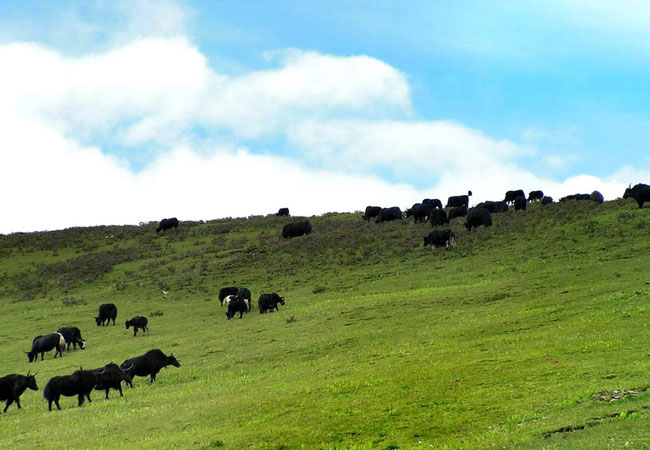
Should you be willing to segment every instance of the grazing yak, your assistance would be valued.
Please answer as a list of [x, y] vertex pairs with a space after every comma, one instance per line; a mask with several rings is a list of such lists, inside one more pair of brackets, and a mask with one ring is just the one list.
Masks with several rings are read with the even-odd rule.
[[108, 304], [103, 304], [99, 306], [98, 316], [95, 317], [95, 319], [97, 326], [102, 326], [106, 325], [106, 326], [110, 325], [110, 321], [112, 320], [114, 326], [115, 325], [115, 321], [117, 314], [117, 309], [115, 305], [111, 303], [106, 303]]
[[224, 299], [229, 296], [234, 295], [236, 295], [238, 291], [238, 287], [225, 287], [220, 290], [219, 295], [219, 300], [221, 305], [223, 306], [224, 304]]
[[362, 218], [366, 221], [370, 221], [370, 219], [377, 217], [379, 217], [380, 212], [382, 208], [378, 206], [368, 206], [365, 208], [365, 212]]
[[436, 247], [446, 247], [447, 250], [451, 246], [455, 246], [456, 242], [455, 238], [455, 234], [449, 229], [444, 230], [440, 230], [432, 231], [429, 235], [424, 237], [424, 245], [425, 247], [429, 245], [431, 246], [432, 250]]
[[66, 347], [66, 342], [63, 336], [58, 333], [52, 333], [47, 335], [39, 335], [33, 339], [31, 351], [26, 353], [30, 362], [37, 361], [38, 353], [41, 355], [41, 360], [43, 360], [44, 352], [48, 352], [56, 348], [54, 359], [58, 355], [62, 356], [62, 350]]
[[312, 232], [312, 226], [307, 220], [298, 222], [287, 224], [283, 227], [282, 234], [282, 238], [292, 238], [301, 236]]
[[475, 208], [484, 208], [488, 210], [492, 214], [497, 213], [501, 213], [508, 212], [509, 208], [508, 204], [504, 201], [486, 201], [478, 204]]
[[589, 194], [571, 194], [573, 195], [568, 195], [560, 199], [560, 202], [565, 202], [571, 200], [577, 200], [575, 201], [582, 200], [592, 200], [591, 195]]
[[472, 194], [472, 191], [468, 191], [467, 195], [454, 196], [450, 196], [447, 203], [446, 207], [449, 208], [463, 206], [468, 207], [469, 205], [469, 196], [473, 195]]
[[449, 223], [449, 219], [444, 209], [432, 209], [429, 221], [432, 226], [439, 226], [444, 225]]
[[465, 224], [466, 229], [471, 231], [471, 229], [479, 226], [483, 226], [488, 227], [492, 225], [492, 221], [490, 213], [487, 209], [483, 208], [472, 208], [468, 213]]
[[541, 201], [542, 205], [545, 205], [553, 203], [553, 198], [549, 196], [544, 196]]
[[285, 305], [284, 297], [280, 297], [276, 292], [271, 294], [261, 294], [258, 300], [258, 305], [259, 311], [262, 315], [267, 312], [272, 312], [275, 310], [279, 310], [278, 304]]
[[160, 231], [165, 231], [169, 229], [174, 228], [174, 229], [178, 228], [179, 222], [177, 218], [173, 217], [174, 218], [165, 218], [160, 221], [159, 225], [156, 229], [156, 230], [157, 235]]
[[43, 394], [44, 399], [48, 402], [48, 410], [52, 411], [52, 402], [56, 404], [57, 409], [61, 410], [59, 403], [60, 396], [77, 396], [79, 408], [84, 402], [84, 397], [91, 401], [90, 394], [96, 385], [101, 374], [86, 370], [81, 369], [76, 371], [71, 375], [51, 377], [44, 389]]
[[251, 298], [252, 298], [250, 290], [244, 287], [243, 287], [238, 290], [238, 291], [236, 295], [237, 298], [241, 300], [246, 304], [249, 313], [251, 310], [251, 302], [252, 304]]
[[448, 217], [449, 220], [459, 217], [463, 217], [467, 215], [468, 209], [466, 206], [458, 206], [460, 207], [455, 207], [450, 209]]
[[429, 199], [427, 198], [422, 200], [422, 204], [429, 204], [436, 208], [442, 209], [442, 204], [440, 200], [438, 199]]
[[543, 191], [539, 190], [537, 190], [529, 192], [528, 196], [528, 200], [529, 202], [538, 201], [543, 199], [544, 195]]
[[406, 210], [406, 218], [413, 216], [415, 223], [423, 223], [428, 220], [432, 210], [434, 209], [434, 206], [430, 204], [416, 203], [411, 208]]
[[28, 370], [27, 375], [11, 374], [0, 378], [0, 401], [6, 401], [6, 405], [3, 411], [5, 414], [10, 404], [16, 403], [17, 408], [21, 409], [19, 398], [27, 388], [37, 391], [38, 389], [35, 378], [36, 372], [32, 376]]
[[182, 367], [178, 361], [173, 355], [173, 353], [167, 356], [159, 349], [153, 349], [140, 356], [126, 360], [119, 366], [132, 378], [138, 376], [143, 377], [150, 376], [150, 383], [154, 382], [159, 371], [169, 365], [177, 367]]
[[376, 221], [374, 222], [379, 223], [397, 220], [401, 220], [403, 218], [401, 209], [396, 206], [388, 208], [382, 208]]
[[624, 193], [623, 198], [633, 198], [639, 204], [639, 208], [643, 208], [643, 204], [646, 202], [650, 202], [650, 187], [646, 184], [639, 183], [633, 187], [627, 187]]
[[236, 299], [236, 295], [228, 295], [223, 301], [222, 306], [224, 306], [227, 308], [231, 302], [235, 299]]
[[109, 390], [112, 389], [118, 390], [121, 396], [123, 396], [121, 382], [123, 381], [132, 387], [132, 378], [128, 375], [127, 371], [122, 369], [115, 363], [112, 362], [101, 368], [90, 370], [98, 376], [96, 385], [94, 387], [95, 390], [105, 390], [105, 399], [109, 399]]
[[131, 319], [125, 322], [126, 329], [128, 330], [131, 325], [134, 329], [134, 333], [133, 336], [135, 337], [137, 333], [138, 329], [142, 329], [142, 333], [149, 332], [148, 325], [148, 319], [143, 316], [136, 316]]
[[276, 214], [276, 216], [289, 216], [289, 208], [280, 208]]
[[604, 202], [604, 198], [602, 194], [599, 191], [595, 190], [590, 194], [591, 200], [597, 203], [601, 204]]
[[79, 327], [63, 327], [56, 331], [57, 333], [62, 335], [65, 340], [67, 345], [65, 350], [69, 350], [69, 349], [72, 344], [75, 351], [78, 344], [81, 349], [85, 349], [85, 340], [82, 339]]
[[511, 190], [506, 192], [505, 197], [503, 201], [507, 203], [513, 203], [516, 199], [521, 197], [522, 198], [526, 199], [525, 194], [523, 190], [519, 189], [520, 190]]
[[526, 210], [527, 205], [527, 201], [525, 197], [516, 197], [514, 201], [514, 207], [515, 211], [522, 210]]
[[243, 313], [250, 312], [247, 303], [242, 299], [235, 295], [229, 302], [227, 306], [226, 316], [228, 320], [232, 319], [236, 313], [240, 313], [240, 320], [243, 316]]

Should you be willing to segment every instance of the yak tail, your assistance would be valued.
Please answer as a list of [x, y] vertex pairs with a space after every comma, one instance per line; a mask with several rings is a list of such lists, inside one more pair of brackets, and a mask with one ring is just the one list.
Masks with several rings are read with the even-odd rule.
[[65, 339], [61, 333], [56, 333], [59, 334], [59, 346], [63, 347], [64, 345], [65, 347], [66, 343]]

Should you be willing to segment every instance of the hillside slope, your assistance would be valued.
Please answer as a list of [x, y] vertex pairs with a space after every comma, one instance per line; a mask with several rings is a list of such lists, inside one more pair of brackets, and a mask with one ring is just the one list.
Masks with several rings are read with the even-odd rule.
[[[0, 421], [0, 447], [79, 448], [134, 445], [140, 448], [465, 448], [516, 445], [534, 447], [650, 447], [650, 399], [648, 318], [650, 303], [650, 208], [639, 210], [633, 202], [615, 201], [600, 205], [590, 202], [531, 206], [526, 213], [494, 215], [494, 227], [467, 233], [459, 218], [452, 222], [459, 246], [450, 251], [425, 249], [421, 243], [431, 226], [407, 221], [379, 224], [362, 222], [359, 214], [333, 214], [311, 218], [313, 234], [285, 241], [279, 237], [282, 226], [296, 218], [258, 217], [183, 224], [177, 229], [156, 236], [155, 225], [79, 228], [53, 232], [0, 236], [0, 358], [4, 374], [38, 370], [39, 393], [28, 391], [22, 397], [23, 411], [12, 405]], [[40, 398], [48, 378], [136, 356], [152, 348], [174, 353], [183, 366], [164, 369], [153, 385], [140, 377], [121, 399], [115, 392], [108, 401], [96, 390], [91, 403], [77, 409], [74, 397], [61, 400], [63, 411], [49, 413]], [[277, 313], [262, 315], [255, 312], [228, 322], [216, 298], [220, 287], [231, 285], [248, 286], [256, 300], [261, 292], [278, 292], [287, 302]], [[66, 325], [80, 326], [89, 348], [30, 364], [25, 355], [33, 337]], [[99, 303], [114, 302], [119, 308], [117, 327], [97, 327], [93, 321]], [[151, 335], [133, 338], [123, 321], [139, 314], [149, 316]]]

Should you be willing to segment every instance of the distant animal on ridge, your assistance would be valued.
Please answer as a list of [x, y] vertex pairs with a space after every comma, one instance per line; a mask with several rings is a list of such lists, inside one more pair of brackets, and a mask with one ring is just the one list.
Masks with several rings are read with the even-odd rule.
[[543, 191], [539, 190], [537, 190], [529, 192], [528, 196], [528, 200], [529, 202], [538, 201], [543, 199], [544, 195]]
[[650, 202], [650, 187], [646, 184], [639, 183], [633, 187], [628, 187], [624, 193], [623, 198], [633, 198], [638, 204], [639, 208], [643, 208], [644, 202]]
[[512, 203], [518, 198], [522, 198], [526, 199], [525, 194], [523, 190], [519, 189], [520, 190], [515, 190], [507, 191], [505, 195], [504, 202], [508, 203]]
[[179, 225], [179, 222], [177, 218], [173, 217], [174, 218], [165, 218], [160, 221], [159, 225], [156, 229], [156, 230], [157, 235], [160, 231], [165, 231], [172, 228], [177, 229]]
[[492, 221], [490, 213], [487, 209], [483, 208], [472, 208], [468, 213], [465, 224], [466, 229], [471, 231], [471, 229], [479, 226], [483, 226], [488, 227], [492, 225]]
[[431, 211], [429, 221], [432, 226], [439, 226], [444, 225], [449, 223], [449, 219], [444, 209], [438, 209], [436, 208]]
[[584, 200], [592, 200], [591, 195], [589, 194], [572, 194], [564, 197], [560, 198], [560, 202], [564, 202], [572, 200], [577, 200], [575, 201]]
[[590, 194], [591, 200], [597, 203], [601, 204], [604, 202], [604, 198], [602, 194], [599, 191], [595, 190]]
[[298, 222], [286, 224], [283, 228], [282, 233], [282, 238], [292, 238], [301, 236], [312, 232], [312, 228], [311, 224], [307, 221], [302, 221]]
[[424, 237], [424, 247], [430, 245], [433, 250], [436, 247], [443, 247], [443, 246], [447, 249], [452, 246], [455, 246], [456, 242], [455, 235], [451, 229], [447, 229], [445, 230], [438, 230], [432, 231], [429, 235]]
[[110, 325], [110, 321], [112, 320], [114, 326], [115, 325], [115, 321], [117, 314], [117, 309], [115, 305], [111, 303], [106, 304], [99, 305], [99, 310], [98, 314], [95, 318], [97, 326], [102, 326], [106, 325], [106, 326]]
[[374, 222], [378, 223], [387, 222], [396, 220], [400, 220], [403, 218], [401, 209], [396, 206], [388, 208], [382, 208], [376, 221]]
[[434, 207], [432, 204], [427, 204], [415, 203], [411, 208], [406, 211], [406, 218], [413, 216], [415, 223], [423, 223], [427, 221]]
[[517, 211], [521, 210], [525, 211], [527, 206], [527, 201], [525, 197], [516, 197], [514, 200], [514, 207], [515, 211]]
[[373, 218], [378, 217], [382, 208], [378, 206], [367, 206], [364, 213], [363, 218], [364, 220], [369, 221]]
[[498, 213], [504, 213], [508, 211], [509, 207], [507, 203], [503, 201], [487, 201], [479, 203], [474, 208], [484, 208], [488, 210], [491, 214]]
[[467, 215], [468, 209], [466, 206], [458, 206], [460, 207], [455, 207], [450, 209], [448, 216], [449, 221], [450, 220], [459, 217], [463, 217]]
[[450, 196], [448, 200], [446, 207], [449, 208], [462, 206], [469, 207], [469, 196], [473, 195], [472, 194], [472, 191], [468, 191], [468, 195]]
[[442, 209], [442, 204], [440, 200], [438, 199], [432, 199], [426, 198], [422, 200], [422, 204], [429, 204], [436, 208]]
[[276, 214], [276, 216], [289, 216], [289, 208], [280, 208]]
[[553, 203], [553, 198], [549, 196], [544, 196], [541, 201], [542, 205], [547, 205]]

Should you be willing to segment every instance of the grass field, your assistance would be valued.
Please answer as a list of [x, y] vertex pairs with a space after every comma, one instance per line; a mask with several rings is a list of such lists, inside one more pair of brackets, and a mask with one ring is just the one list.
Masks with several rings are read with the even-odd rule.
[[[0, 419], [0, 448], [181, 448], [278, 449], [301, 448], [356, 449], [517, 447], [522, 448], [650, 448], [650, 370], [648, 325], [650, 314], [650, 208], [639, 210], [634, 202], [614, 201], [600, 205], [590, 202], [530, 206], [526, 213], [494, 215], [494, 227], [466, 233], [459, 218], [452, 222], [459, 243], [452, 251], [424, 249], [422, 239], [431, 227], [406, 221], [380, 224], [364, 223], [358, 214], [331, 214], [310, 218], [314, 233], [287, 241], [279, 238], [282, 225], [295, 218], [257, 217], [182, 224], [178, 229], [156, 236], [155, 225], [81, 228], [52, 232], [0, 236], [0, 357], [3, 375], [38, 370], [39, 392], [25, 391], [20, 411], [13, 404]], [[164, 369], [153, 384], [140, 377], [121, 399], [113, 390], [108, 401], [96, 390], [92, 402], [78, 409], [75, 398], [63, 397], [60, 411], [48, 412], [41, 392], [50, 377], [135, 357], [154, 347], [175, 355], [183, 366]], [[277, 292], [287, 300], [277, 313], [261, 315], [256, 311], [228, 322], [217, 298], [219, 288], [231, 285], [248, 286], [255, 300], [262, 292]], [[33, 337], [67, 325], [80, 327], [88, 349], [67, 352], [60, 358], [28, 363], [26, 355]], [[118, 306], [118, 326], [96, 327], [94, 320], [99, 303], [112, 302]], [[149, 317], [150, 335], [134, 337], [123, 321], [139, 314]]]

